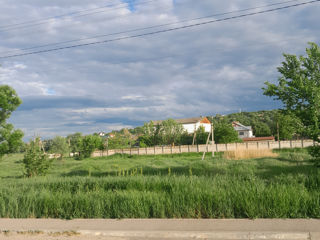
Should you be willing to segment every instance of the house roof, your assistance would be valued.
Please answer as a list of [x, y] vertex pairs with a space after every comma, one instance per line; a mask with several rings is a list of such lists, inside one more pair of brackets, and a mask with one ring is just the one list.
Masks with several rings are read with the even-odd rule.
[[257, 137], [249, 138], [245, 138], [241, 139], [245, 142], [254, 141], [274, 141], [275, 139], [275, 137], [273, 136], [269, 136], [271, 137]]
[[245, 131], [251, 131], [252, 129], [252, 127], [250, 126], [245, 126], [239, 122], [235, 121], [231, 123], [233, 124], [232, 125], [236, 131], [242, 131], [240, 130]]
[[[189, 124], [198, 123], [198, 122], [211, 124], [209, 120], [205, 117], [194, 117], [192, 118], [178, 119], [174, 119], [177, 123], [184, 124]], [[160, 120], [156, 121], [154, 121], [152, 122], [156, 125], [160, 124], [165, 120]]]

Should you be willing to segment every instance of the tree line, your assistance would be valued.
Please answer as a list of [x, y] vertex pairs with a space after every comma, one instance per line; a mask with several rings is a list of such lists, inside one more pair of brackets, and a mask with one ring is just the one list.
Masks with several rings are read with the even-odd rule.
[[[240, 141], [237, 133], [231, 125], [231, 121], [238, 121], [245, 125], [252, 126], [255, 137], [274, 135], [279, 140], [308, 137], [320, 143], [320, 47], [314, 43], [309, 43], [305, 56], [297, 56], [289, 54], [284, 54], [284, 60], [278, 70], [280, 74], [277, 84], [266, 82], [263, 89], [264, 94], [282, 102], [284, 106], [282, 110], [236, 113], [225, 116], [220, 115], [210, 118], [214, 126], [214, 139], [216, 143], [224, 143]], [[199, 144], [205, 143], [208, 135], [203, 128], [199, 128], [194, 136], [183, 130], [183, 126], [172, 119], [165, 120], [160, 124], [155, 124], [151, 121], [143, 126], [128, 130], [114, 131], [112, 137], [102, 137], [97, 134], [82, 136], [81, 132], [64, 137], [57, 137], [42, 142], [38, 139], [32, 140], [28, 145], [22, 142], [23, 131], [14, 129], [13, 125], [6, 122], [13, 111], [22, 103], [15, 90], [6, 85], [0, 85], [0, 158], [6, 154], [19, 151], [25, 151], [24, 163], [30, 167], [37, 166], [42, 162], [47, 163], [41, 167], [43, 173], [48, 167], [45, 152], [52, 152], [59, 153], [61, 160], [67, 152], [75, 152], [75, 158], [81, 159], [90, 156], [95, 149], [117, 148], [138, 146], [143, 147], [161, 145], [177, 145], [194, 143]], [[316, 146], [309, 150], [317, 166], [320, 166], [320, 147]], [[26, 167], [28, 176], [36, 175]]]

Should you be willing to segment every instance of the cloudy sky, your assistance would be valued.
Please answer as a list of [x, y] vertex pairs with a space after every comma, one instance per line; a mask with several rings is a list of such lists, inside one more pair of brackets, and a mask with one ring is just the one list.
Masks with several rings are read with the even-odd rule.
[[[13, 87], [24, 102], [9, 120], [24, 131], [27, 139], [35, 134], [46, 138], [78, 132], [89, 133], [114, 130], [142, 125], [145, 121], [172, 118], [179, 118], [231, 113], [240, 111], [268, 110], [278, 108], [282, 105], [263, 95], [261, 89], [266, 81], [276, 82], [278, 76], [277, 69], [283, 59], [282, 53], [303, 54], [309, 40], [319, 44], [320, 2], [257, 15], [210, 23], [200, 26], [146, 36], [130, 38], [132, 36], [216, 20], [310, 1], [264, 0], [118, 0], [70, 0], [66, 1], [16, 0], [0, 0], [0, 84], [7, 84]], [[117, 39], [125, 37], [129, 38], [115, 41], [43, 53], [5, 58], [9, 56], [69, 46]], [[263, 7], [271, 4], [278, 4], [268, 7]]]

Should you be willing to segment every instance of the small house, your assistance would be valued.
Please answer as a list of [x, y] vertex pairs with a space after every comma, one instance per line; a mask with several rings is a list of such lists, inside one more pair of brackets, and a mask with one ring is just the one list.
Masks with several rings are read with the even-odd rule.
[[239, 138], [243, 139], [246, 138], [254, 138], [255, 136], [253, 134], [252, 127], [250, 126], [246, 126], [240, 123], [241, 122], [234, 121], [232, 124], [233, 127], [238, 133]]
[[[190, 134], [192, 134], [198, 129], [202, 126], [204, 128], [205, 132], [210, 132], [211, 130], [211, 122], [206, 118], [208, 117], [194, 117], [194, 118], [176, 119], [175, 120], [177, 123], [182, 124], [183, 128]], [[153, 123], [157, 125], [162, 123], [162, 120], [158, 121], [153, 121]]]

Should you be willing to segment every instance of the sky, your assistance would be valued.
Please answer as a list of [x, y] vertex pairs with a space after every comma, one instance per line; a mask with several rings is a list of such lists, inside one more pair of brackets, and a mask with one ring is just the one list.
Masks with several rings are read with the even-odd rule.
[[[222, 114], [244, 111], [270, 110], [280, 108], [281, 103], [263, 95], [263, 86], [266, 81], [276, 83], [279, 76], [277, 69], [283, 60], [283, 53], [300, 55], [305, 53], [309, 41], [319, 43], [320, 2], [262, 14], [214, 22], [208, 24], [156, 34], [137, 37], [133, 36], [216, 20], [309, 1], [259, 0], [127, 0], [84, 0], [80, 1], [0, 0], [0, 84], [7, 84], [14, 88], [23, 102], [12, 115], [9, 121], [25, 132], [25, 141], [36, 135], [45, 138], [51, 138], [58, 135], [63, 136], [77, 132], [88, 134], [101, 131], [108, 132], [125, 128], [133, 128], [151, 120], [161, 120], [171, 118], [184, 118]], [[101, 41], [107, 42], [35, 54], [12, 57], [8, 56]], [[283, 4], [266, 7], [263, 6], [279, 3]]]

